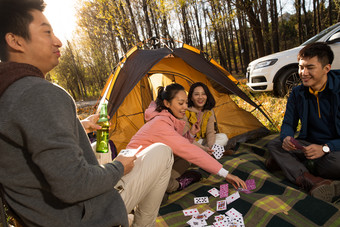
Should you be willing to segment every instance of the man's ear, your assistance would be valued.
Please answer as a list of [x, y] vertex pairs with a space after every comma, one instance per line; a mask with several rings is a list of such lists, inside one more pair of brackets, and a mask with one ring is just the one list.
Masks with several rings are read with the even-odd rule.
[[23, 52], [24, 50], [23, 44], [24, 38], [21, 37], [12, 33], [7, 33], [5, 36], [5, 38], [6, 42], [10, 49], [15, 50], [13, 51]]
[[168, 108], [170, 108], [170, 102], [164, 99], [163, 102], [164, 105]]
[[324, 66], [324, 70], [326, 71], [327, 74], [331, 69], [331, 64], [328, 64]]

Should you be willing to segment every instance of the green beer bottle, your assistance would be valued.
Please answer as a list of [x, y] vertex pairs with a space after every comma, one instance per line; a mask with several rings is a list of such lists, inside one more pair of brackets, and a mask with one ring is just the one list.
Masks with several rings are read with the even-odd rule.
[[102, 127], [101, 129], [97, 130], [97, 139], [96, 152], [101, 153], [107, 153], [109, 150], [108, 144], [109, 134], [109, 122], [107, 116], [107, 105], [108, 104], [104, 103], [101, 105], [100, 112], [100, 117], [97, 123]]

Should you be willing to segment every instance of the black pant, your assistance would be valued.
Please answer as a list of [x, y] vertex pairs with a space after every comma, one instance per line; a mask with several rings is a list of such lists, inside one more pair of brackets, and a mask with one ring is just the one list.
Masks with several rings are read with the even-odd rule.
[[[280, 167], [286, 176], [291, 182], [295, 183], [297, 177], [298, 177], [305, 172], [308, 172], [308, 170], [304, 164], [307, 160], [304, 154], [301, 150], [287, 151], [282, 148], [282, 143], [278, 137], [267, 144], [268, 150]], [[319, 176], [326, 179], [340, 179], [340, 151], [332, 151], [328, 154], [326, 154], [320, 158], [314, 160], [315, 166], [315, 175]], [[302, 140], [298, 140], [301, 145], [306, 146], [310, 145], [312, 143]]]

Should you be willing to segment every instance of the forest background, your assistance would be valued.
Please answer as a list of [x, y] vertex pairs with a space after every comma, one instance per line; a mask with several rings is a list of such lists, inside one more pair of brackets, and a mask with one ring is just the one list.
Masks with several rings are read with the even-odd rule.
[[[123, 55], [132, 47], [139, 42], [152, 37], [160, 37], [170, 40], [178, 40], [204, 51], [222, 65], [236, 78], [244, 78], [248, 63], [262, 56], [288, 49], [299, 45], [324, 29], [340, 21], [340, 0], [294, 0], [293, 5], [285, 0], [143, 0], [78, 0], [77, 7], [77, 31], [73, 39], [66, 42], [63, 47], [59, 65], [47, 75], [47, 78], [63, 87], [77, 100], [98, 99], [107, 79]], [[261, 103], [266, 102], [270, 105], [278, 100], [267, 100], [263, 94], [256, 94]], [[281, 108], [274, 113], [283, 116]], [[237, 100], [239, 105], [243, 105], [241, 100]], [[247, 105], [242, 107], [248, 109]]]

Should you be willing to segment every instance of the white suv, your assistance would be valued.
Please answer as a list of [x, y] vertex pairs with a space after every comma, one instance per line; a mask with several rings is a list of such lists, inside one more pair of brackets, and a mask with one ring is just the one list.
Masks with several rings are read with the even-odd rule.
[[298, 75], [298, 68], [297, 53], [307, 44], [315, 42], [325, 42], [329, 44], [334, 53], [335, 57], [332, 65], [332, 69], [340, 69], [340, 22], [324, 30], [311, 38], [299, 46], [295, 48], [262, 57], [253, 61], [248, 65], [246, 77], [248, 82], [247, 84], [251, 90], [258, 92], [259, 91], [270, 91], [274, 90], [274, 94], [280, 96], [285, 96], [292, 88], [300, 83], [300, 79]]

